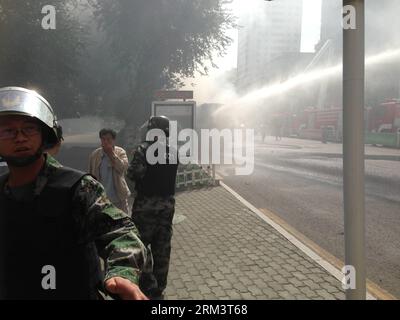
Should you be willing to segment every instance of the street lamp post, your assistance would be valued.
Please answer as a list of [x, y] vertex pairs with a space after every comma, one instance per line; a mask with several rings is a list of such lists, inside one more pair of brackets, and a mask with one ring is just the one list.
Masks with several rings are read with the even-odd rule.
[[365, 29], [364, 0], [343, 0], [343, 5], [355, 7], [356, 19], [356, 29], [343, 27], [343, 135], [343, 149], [344, 213], [345, 245], [345, 265], [354, 267], [355, 273], [355, 287], [346, 288], [346, 300], [364, 300], [366, 296], [365, 246], [365, 225], [364, 172], [364, 108], [365, 54]]

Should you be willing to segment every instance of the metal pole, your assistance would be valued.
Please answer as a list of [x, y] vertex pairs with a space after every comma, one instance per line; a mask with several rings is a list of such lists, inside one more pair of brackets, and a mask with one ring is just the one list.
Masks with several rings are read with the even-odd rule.
[[346, 300], [366, 300], [365, 244], [364, 181], [364, 102], [365, 60], [365, 30], [364, 0], [343, 0], [343, 6], [349, 5], [355, 7], [356, 17], [356, 29], [344, 29], [343, 34], [343, 105], [344, 139], [343, 143], [344, 215], [345, 245], [345, 262], [347, 266], [353, 266], [355, 271], [355, 288], [346, 288]]

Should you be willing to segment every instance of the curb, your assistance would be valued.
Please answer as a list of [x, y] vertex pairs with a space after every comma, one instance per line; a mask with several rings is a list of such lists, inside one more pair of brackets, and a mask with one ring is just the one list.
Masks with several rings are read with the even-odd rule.
[[[249, 209], [272, 227], [299, 249], [334, 277], [342, 283], [343, 275], [339, 268], [344, 265], [344, 263], [324, 250], [293, 228], [288, 225], [281, 219], [267, 209], [260, 210], [255, 207], [224, 183], [220, 181], [221, 186], [230, 193]], [[373, 282], [367, 279], [367, 300], [396, 300], [398, 299], [386, 291]]]

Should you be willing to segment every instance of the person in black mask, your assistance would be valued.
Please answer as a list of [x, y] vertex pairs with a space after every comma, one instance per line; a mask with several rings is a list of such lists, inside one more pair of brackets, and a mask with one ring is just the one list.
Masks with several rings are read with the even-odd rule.
[[[0, 155], [7, 163], [10, 172], [0, 176], [0, 299], [98, 299], [102, 297], [101, 291], [123, 299], [148, 299], [139, 289], [138, 281], [146, 259], [147, 252], [131, 219], [108, 200], [101, 184], [88, 174], [63, 166], [45, 152], [59, 142], [56, 119], [50, 104], [41, 96], [34, 91], [17, 87], [0, 88]], [[99, 255], [103, 258], [105, 265], [105, 273], [100, 271]]]

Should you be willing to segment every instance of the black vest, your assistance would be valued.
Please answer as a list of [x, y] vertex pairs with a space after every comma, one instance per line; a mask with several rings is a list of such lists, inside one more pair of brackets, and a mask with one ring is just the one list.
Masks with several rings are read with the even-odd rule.
[[[167, 152], [165, 156], [166, 160], [166, 164], [162, 164], [158, 163], [152, 165], [147, 163], [146, 173], [142, 179], [136, 182], [136, 188], [139, 197], [143, 196], [148, 197], [158, 196], [162, 197], [173, 196], [175, 193], [175, 187], [178, 164], [178, 154], [176, 150], [167, 146], [166, 150]], [[172, 161], [172, 157], [175, 157], [174, 161]], [[149, 146], [148, 144], [146, 150]]]
[[[94, 243], [78, 243], [77, 239], [78, 229], [71, 214], [72, 206], [72, 195], [76, 185], [85, 174], [69, 168], [64, 167], [57, 169], [55, 173], [50, 176], [46, 185], [39, 196], [27, 203], [15, 201], [4, 194], [4, 187], [5, 177], [0, 177], [0, 299], [94, 299], [98, 297], [96, 289], [101, 283], [98, 255]], [[48, 265], [55, 268], [55, 289], [43, 289], [42, 280], [49, 275], [49, 271], [42, 268]]]

